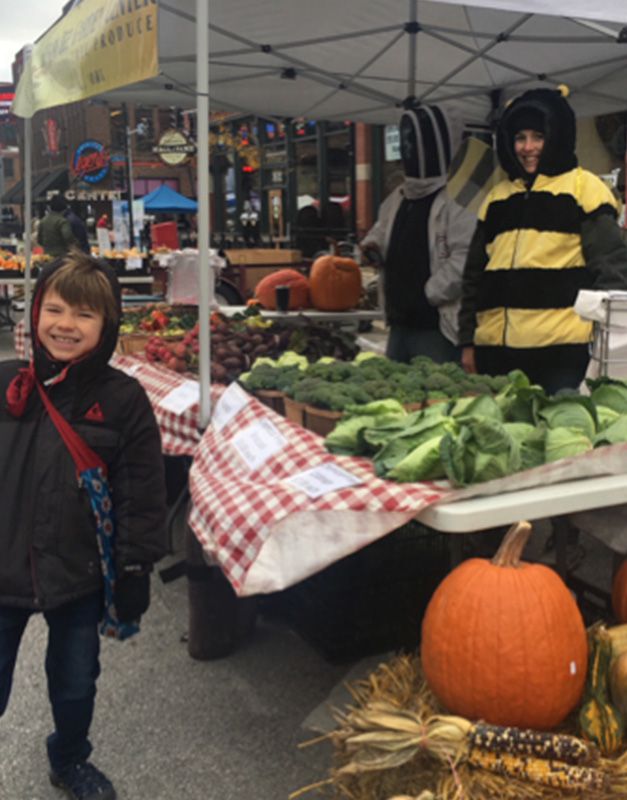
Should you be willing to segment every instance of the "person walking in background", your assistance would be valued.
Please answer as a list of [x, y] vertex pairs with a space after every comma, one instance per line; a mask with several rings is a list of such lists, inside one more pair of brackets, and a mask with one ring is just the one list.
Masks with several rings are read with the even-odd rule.
[[64, 215], [67, 205], [64, 198], [58, 194], [51, 199], [49, 205], [49, 211], [39, 224], [37, 235], [38, 242], [43, 248], [45, 253], [55, 258], [66, 255], [72, 247], [78, 247], [79, 243], [73, 232], [69, 221]]
[[362, 252], [367, 260], [377, 259], [382, 264], [386, 320], [390, 327], [387, 349], [388, 358], [406, 362], [416, 355], [426, 355], [439, 362], [459, 360], [457, 318], [461, 296], [463, 268], [476, 217], [449, 198], [445, 190], [448, 168], [462, 140], [463, 123], [453, 112], [439, 106], [421, 106], [404, 112], [400, 122], [401, 152], [405, 174], [404, 182], [388, 196], [381, 206], [377, 221], [361, 242]]
[[616, 222], [616, 202], [609, 188], [594, 174], [579, 167], [575, 153], [576, 125], [574, 112], [560, 90], [542, 88], [527, 91], [505, 108], [497, 130], [497, 156], [508, 177], [493, 188], [482, 205], [465, 267], [459, 323], [463, 368], [468, 372], [502, 374], [518, 367], [550, 394], [564, 387], [577, 388], [584, 377], [589, 358], [588, 346], [592, 335], [592, 324], [580, 318], [573, 308], [579, 289], [627, 289], [627, 250]]
[[68, 205], [63, 213], [63, 214], [70, 224], [72, 232], [78, 243], [79, 248], [84, 252], [88, 254], [90, 253], [90, 248], [86, 225], [70, 204]]
[[97, 229], [98, 228], [108, 228], [109, 226], [109, 218], [107, 213], [105, 211], [99, 218], [96, 224]]
[[[42, 612], [49, 630], [45, 664], [54, 730], [47, 740], [51, 782], [74, 800], [115, 800], [116, 793], [109, 779], [88, 760], [92, 750], [89, 738], [99, 671], [99, 622], [123, 626], [125, 635], [148, 607], [151, 565], [167, 552], [165, 486], [159, 429], [145, 391], [135, 379], [107, 365], [116, 344], [121, 313], [120, 287], [113, 271], [104, 263], [75, 250], [45, 267], [37, 282], [32, 305], [33, 361], [0, 363], [0, 501], [0, 716], [8, 704], [19, 645], [30, 616]], [[86, 452], [101, 463], [98, 471], [78, 466]]]

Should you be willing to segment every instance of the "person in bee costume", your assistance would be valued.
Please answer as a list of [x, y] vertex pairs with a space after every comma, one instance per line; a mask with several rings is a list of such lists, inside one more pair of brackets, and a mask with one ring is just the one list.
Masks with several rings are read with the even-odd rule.
[[405, 174], [403, 182], [382, 203], [377, 221], [361, 242], [361, 248], [366, 258], [382, 265], [386, 320], [390, 328], [387, 349], [388, 357], [405, 363], [417, 355], [426, 355], [439, 362], [459, 360], [457, 324], [463, 268], [476, 217], [449, 197], [446, 191], [447, 171], [462, 139], [463, 123], [455, 113], [441, 106], [421, 106], [404, 111], [400, 121], [401, 152]]
[[505, 109], [497, 129], [497, 155], [508, 177], [494, 186], [482, 205], [465, 266], [459, 324], [463, 368], [468, 372], [502, 374], [518, 367], [550, 394], [564, 387], [577, 388], [584, 377], [589, 358], [589, 345], [592, 335], [592, 325], [578, 316], [573, 308], [579, 289], [627, 289], [627, 250], [616, 223], [617, 203], [608, 187], [595, 175], [579, 166], [575, 152], [576, 124], [574, 112], [566, 99], [566, 90], [541, 88], [525, 92]]

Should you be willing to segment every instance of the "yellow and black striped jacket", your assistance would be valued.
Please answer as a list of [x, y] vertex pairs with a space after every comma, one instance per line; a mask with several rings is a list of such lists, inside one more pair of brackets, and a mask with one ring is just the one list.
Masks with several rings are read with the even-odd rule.
[[489, 194], [479, 212], [479, 221], [465, 268], [464, 281], [464, 299], [460, 316], [460, 337], [463, 344], [506, 347], [522, 349], [586, 343], [591, 339], [591, 325], [576, 314], [573, 307], [579, 289], [594, 287], [603, 268], [603, 244], [590, 235], [595, 229], [594, 220], [604, 218], [603, 230], [609, 222], [620, 236], [615, 222], [616, 202], [610, 191], [598, 177], [579, 167], [555, 175], [538, 174], [530, 188], [522, 179], [501, 181]]

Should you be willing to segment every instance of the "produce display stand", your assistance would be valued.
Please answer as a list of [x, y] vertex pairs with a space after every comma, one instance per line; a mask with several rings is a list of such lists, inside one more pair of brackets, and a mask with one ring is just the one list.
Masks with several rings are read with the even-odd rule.
[[[274, 320], [294, 324], [310, 322], [329, 323], [348, 325], [366, 321], [371, 322], [382, 320], [384, 315], [382, 309], [365, 310], [357, 309], [341, 312], [330, 312], [313, 309], [306, 309], [284, 312], [272, 310], [260, 309], [260, 313], [263, 319]], [[247, 306], [219, 306], [219, 312], [228, 317], [238, 313], [242, 313], [246, 310]]]

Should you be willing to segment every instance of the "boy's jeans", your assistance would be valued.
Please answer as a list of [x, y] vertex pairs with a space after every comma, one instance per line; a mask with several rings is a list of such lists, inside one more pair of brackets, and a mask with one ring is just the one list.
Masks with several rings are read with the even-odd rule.
[[[102, 593], [96, 593], [43, 613], [49, 628], [48, 644], [45, 665], [48, 682], [48, 689], [56, 731], [48, 737], [47, 746], [50, 763], [56, 773], [73, 764], [87, 760], [91, 752], [88, 734], [93, 714], [97, 678], [99, 674], [99, 641], [98, 624], [102, 611]], [[0, 606], [0, 717], [4, 712], [8, 703], [19, 645], [32, 610]]]

